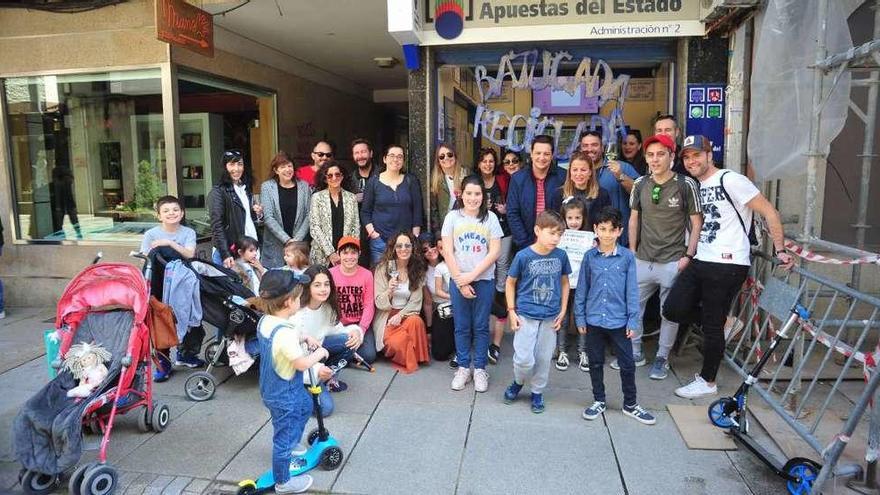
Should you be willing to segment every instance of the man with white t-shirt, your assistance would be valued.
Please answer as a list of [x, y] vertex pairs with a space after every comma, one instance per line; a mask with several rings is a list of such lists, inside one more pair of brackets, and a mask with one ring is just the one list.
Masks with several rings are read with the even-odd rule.
[[[723, 328], [730, 305], [746, 278], [749, 270], [751, 243], [749, 234], [755, 212], [764, 217], [778, 258], [787, 269], [793, 264], [793, 258], [784, 251], [784, 234], [778, 212], [747, 177], [729, 170], [719, 169], [713, 164], [711, 143], [704, 135], [687, 136], [682, 145], [681, 156], [689, 173], [699, 181], [703, 220], [695, 258], [678, 277], [663, 305], [663, 314], [668, 320], [678, 322], [696, 321], [701, 324], [703, 332], [703, 367], [692, 382], [675, 390], [676, 395], [687, 399], [717, 394], [716, 376], [723, 354], [725, 342]], [[699, 305], [699, 314], [692, 317]]]

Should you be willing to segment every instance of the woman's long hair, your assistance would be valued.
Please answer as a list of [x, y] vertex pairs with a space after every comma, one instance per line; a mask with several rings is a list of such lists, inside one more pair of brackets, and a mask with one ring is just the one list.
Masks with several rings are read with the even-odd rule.
[[483, 194], [483, 196], [477, 216], [478, 222], [484, 222], [488, 216], [488, 206], [487, 195], [483, 187], [483, 182], [481, 176], [477, 175], [471, 175], [464, 179], [461, 186], [462, 196], [457, 198], [453, 206], [453, 210], [459, 210], [463, 209], [463, 194], [467, 185], [474, 185], [478, 186]]
[[407, 237], [412, 245], [412, 253], [407, 266], [407, 273], [410, 289], [420, 288], [424, 282], [427, 268], [427, 263], [420, 248], [421, 245], [416, 238], [411, 232], [401, 231], [389, 238], [385, 251], [380, 261], [374, 270], [374, 276], [388, 278], [387, 267], [390, 261], [397, 261], [395, 244], [396, 245], [398, 237], [403, 236]]
[[300, 301], [303, 308], [307, 306], [311, 300], [311, 285], [316, 279], [317, 275], [323, 274], [328, 278], [330, 285], [330, 294], [328, 298], [322, 305], [322, 307], [326, 305], [331, 313], [331, 320], [334, 325], [339, 321], [338, 305], [336, 287], [332, 276], [327, 268], [322, 265], [315, 264], [310, 266], [305, 270], [304, 274], [308, 276], [312, 282], [303, 290]]
[[572, 164], [576, 161], [585, 161], [590, 169], [590, 176], [587, 183], [586, 198], [594, 199], [598, 197], [599, 189], [597, 174], [589, 167], [589, 163], [588, 155], [584, 152], [578, 151], [573, 153], [570, 159], [565, 181], [562, 187], [562, 194], [563, 198], [575, 196], [576, 189], [571, 177], [571, 170]]
[[[455, 150], [450, 146], [444, 143], [440, 143], [436, 148], [434, 156], [434, 164], [431, 179], [431, 194], [437, 196], [445, 185], [445, 175], [440, 165], [440, 161], [437, 155], [442, 148], [455, 154]], [[463, 174], [463, 168], [456, 157], [456, 163], [453, 178], [453, 184], [455, 188], [460, 184]], [[449, 191], [450, 195], [454, 195], [454, 191]]]
[[[251, 170], [249, 166], [242, 160], [244, 167], [243, 173], [241, 179], [241, 183], [246, 186], [248, 190], [252, 184], [253, 179]], [[218, 184], [221, 185], [233, 185], [233, 182], [229, 173], [226, 167], [226, 162], [222, 163], [223, 171], [220, 177]], [[223, 161], [222, 156], [220, 161]]]

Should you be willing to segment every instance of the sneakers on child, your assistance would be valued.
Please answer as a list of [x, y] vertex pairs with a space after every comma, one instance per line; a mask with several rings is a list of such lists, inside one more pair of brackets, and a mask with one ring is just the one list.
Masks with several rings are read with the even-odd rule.
[[489, 375], [486, 370], [482, 369], [476, 369], [473, 376], [474, 384], [475, 391], [481, 393], [488, 391], [489, 381]]
[[544, 413], [545, 408], [544, 400], [543, 398], [543, 394], [539, 393], [531, 393], [531, 411], [536, 414]]
[[[646, 365], [647, 361], [643, 354], [637, 354], [633, 356], [635, 367], [641, 367]], [[617, 359], [615, 359], [611, 362], [610, 367], [615, 370], [621, 370]]]
[[459, 365], [457, 360], [457, 356], [453, 355], [453, 356], [450, 360], [448, 365], [450, 369], [458, 369]]
[[584, 372], [590, 372], [589, 361], [587, 353], [583, 351], [579, 351], [579, 369]]
[[313, 478], [307, 474], [292, 477], [286, 482], [282, 484], [275, 484], [275, 494], [300, 493], [306, 492], [313, 484]]
[[523, 386], [522, 384], [519, 384], [514, 380], [507, 388], [504, 393], [504, 403], [509, 404], [513, 402], [517, 397], [521, 390]]
[[606, 403], [602, 401], [594, 401], [594, 403], [583, 411], [582, 417], [587, 420], [594, 420], [598, 418], [606, 409]]
[[497, 364], [500, 358], [500, 347], [494, 344], [490, 344], [488, 350], [488, 359], [491, 364]]
[[464, 389], [466, 385], [471, 379], [471, 369], [459, 367], [456, 371], [452, 381], [451, 386], [452, 390], [459, 391]]
[[710, 385], [698, 374], [696, 373], [694, 381], [686, 385], [675, 390], [675, 394], [680, 397], [690, 399], [713, 395], [717, 394], [717, 385]]
[[569, 366], [569, 359], [566, 351], [560, 350], [557, 357], [555, 364], [556, 369], [563, 371], [567, 370]]
[[329, 391], [334, 393], [346, 391], [349, 386], [344, 382], [335, 378], [331, 378], [327, 383], [327, 387]]
[[0, 311], [0, 319], [4, 319], [6, 316], [6, 315], [5, 311]]
[[178, 353], [177, 358], [174, 365], [178, 367], [197, 368], [205, 367], [206, 363], [195, 355], [193, 354], [184, 354]]
[[669, 364], [667, 358], [661, 357], [656, 357], [649, 374], [649, 378], [656, 380], [661, 380], [665, 379], [668, 375]]
[[301, 443], [298, 443], [293, 449], [291, 453], [293, 457], [300, 457], [306, 455], [306, 454], [308, 450], [306, 446]]
[[652, 425], [656, 423], [655, 417], [651, 414], [638, 405], [632, 406], [624, 406], [622, 410], [623, 414], [632, 418], [641, 423], [648, 425]]
[[170, 360], [162, 354], [158, 354], [158, 358], [153, 371], [153, 382], [159, 383], [167, 381], [170, 377], [172, 373], [172, 368]]

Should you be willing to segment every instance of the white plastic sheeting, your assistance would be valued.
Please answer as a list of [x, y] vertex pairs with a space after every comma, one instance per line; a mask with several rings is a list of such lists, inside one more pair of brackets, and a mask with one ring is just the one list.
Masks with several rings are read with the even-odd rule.
[[[751, 82], [751, 106], [748, 154], [758, 181], [801, 175], [806, 172], [813, 110], [812, 96], [815, 70], [809, 68], [816, 62], [818, 4], [817, 0], [769, 0], [758, 33]], [[850, 93], [850, 74], [844, 71], [822, 109], [819, 150], [827, 154], [831, 142], [842, 130], [847, 116]], [[853, 6], [860, 2], [829, 0], [825, 34], [827, 54], [842, 52], [853, 47], [847, 20]], [[828, 95], [835, 73], [826, 74], [822, 96]]]

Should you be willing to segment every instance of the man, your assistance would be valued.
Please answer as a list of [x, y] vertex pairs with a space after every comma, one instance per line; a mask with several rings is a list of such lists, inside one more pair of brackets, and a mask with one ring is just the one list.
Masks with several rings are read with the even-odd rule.
[[539, 135], [534, 138], [531, 148], [531, 167], [522, 169], [513, 175], [508, 186], [507, 201], [507, 219], [517, 251], [534, 243], [536, 238], [534, 231], [535, 220], [538, 214], [547, 209], [550, 205], [552, 197], [563, 184], [566, 176], [565, 171], [553, 163], [554, 150], [552, 137], [545, 135]]
[[309, 184], [310, 188], [314, 189], [316, 182], [316, 175], [321, 166], [332, 160], [334, 153], [332, 146], [327, 142], [323, 141], [319, 141], [313, 148], [311, 155], [313, 162], [311, 165], [305, 165], [300, 167], [296, 173], [297, 178], [301, 179]]
[[639, 177], [638, 173], [630, 163], [615, 160], [605, 161], [604, 151], [601, 132], [593, 131], [586, 131], [581, 136], [579, 142], [581, 151], [586, 153], [600, 187], [608, 192], [612, 205], [621, 212], [624, 227], [620, 242], [624, 245], [628, 245], [628, 225], [630, 214], [629, 201], [629, 195], [635, 179]]
[[[680, 129], [674, 115], [669, 114], [658, 116], [654, 124], [654, 135], [665, 135], [671, 137], [674, 143], [678, 144], [680, 137]], [[682, 159], [678, 156], [674, 156], [673, 161], [672, 172], [689, 175], [684, 167]]]
[[[635, 181], [630, 201], [631, 213], [629, 222], [630, 248], [636, 255], [637, 276], [639, 293], [639, 322], [642, 322], [649, 298], [659, 289], [660, 305], [664, 302], [678, 274], [687, 267], [696, 252], [702, 221], [699, 197], [699, 185], [692, 179], [672, 171], [671, 167], [676, 147], [672, 138], [666, 135], [658, 134], [645, 139], [643, 147], [649, 173]], [[666, 319], [661, 319], [659, 346], [649, 377], [658, 380], [665, 379], [668, 374], [668, 357], [677, 337], [678, 325]], [[646, 362], [642, 349], [643, 329], [641, 323], [632, 336], [633, 353], [636, 366], [643, 366]], [[688, 229], [692, 234], [686, 242], [686, 233]], [[611, 364], [615, 369], [616, 361]]]
[[[357, 168], [352, 172], [351, 180], [351, 184], [357, 200], [359, 211], [363, 200], [363, 193], [367, 182], [372, 176], [379, 174], [373, 162], [373, 148], [371, 144], [368, 140], [361, 138], [357, 138], [352, 141], [351, 146], [352, 158], [355, 163]], [[366, 268], [370, 269], [370, 262], [369, 249], [360, 251], [359, 265]], [[368, 245], [369, 237], [366, 232], [365, 225], [361, 218], [360, 245]]]
[[[716, 377], [725, 346], [723, 328], [730, 305], [747, 277], [750, 265], [750, 230], [755, 212], [765, 219], [778, 258], [787, 270], [793, 265], [793, 257], [784, 251], [784, 233], [778, 212], [772, 205], [746, 177], [733, 171], [718, 169], [713, 162], [711, 142], [704, 135], [687, 136], [683, 143], [681, 154], [686, 168], [700, 183], [701, 206], [704, 218], [695, 257], [678, 277], [663, 306], [663, 314], [668, 319], [679, 323], [696, 319], [701, 322], [703, 333], [703, 367], [691, 383], [676, 390], [676, 395], [686, 398], [695, 398], [717, 394]], [[700, 306], [696, 318], [690, 316]]]

